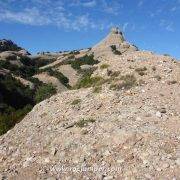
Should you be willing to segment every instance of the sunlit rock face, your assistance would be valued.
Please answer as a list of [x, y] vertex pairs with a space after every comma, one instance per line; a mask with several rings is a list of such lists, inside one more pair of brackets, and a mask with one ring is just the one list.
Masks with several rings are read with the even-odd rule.
[[107, 53], [112, 52], [112, 46], [121, 53], [132, 51], [136, 51], [139, 49], [133, 45], [132, 45], [126, 41], [122, 32], [119, 28], [115, 27], [113, 27], [108, 35], [99, 43], [92, 48], [92, 51], [96, 54]]

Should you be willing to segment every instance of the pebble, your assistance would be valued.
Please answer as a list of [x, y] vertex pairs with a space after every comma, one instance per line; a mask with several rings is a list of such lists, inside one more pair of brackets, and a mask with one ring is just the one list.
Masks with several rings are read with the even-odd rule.
[[52, 148], [51, 153], [51, 155], [55, 156], [57, 152], [57, 149], [56, 148]]
[[111, 180], [115, 178], [112, 176], [106, 176], [108, 177], [104, 177], [103, 180]]
[[156, 113], [156, 117], [161, 118], [162, 116], [161, 112], [157, 111]]
[[180, 158], [179, 158], [175, 161], [176, 163], [176, 164], [180, 166]]
[[124, 159], [119, 159], [118, 158], [117, 163], [122, 164], [124, 161]]
[[168, 163], [164, 163], [163, 165], [162, 163], [162, 169], [165, 169], [169, 167], [170, 165]]

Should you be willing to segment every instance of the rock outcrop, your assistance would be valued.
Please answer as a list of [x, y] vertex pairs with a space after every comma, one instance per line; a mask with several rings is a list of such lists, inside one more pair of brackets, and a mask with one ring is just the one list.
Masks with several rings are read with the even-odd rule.
[[137, 51], [139, 49], [136, 46], [132, 45], [126, 41], [124, 37], [122, 32], [118, 29], [120, 28], [112, 28], [111, 31], [105, 39], [104, 39], [99, 43], [92, 48], [92, 51], [96, 54], [101, 54], [105, 52], [111, 52], [113, 49], [113, 47], [118, 51], [121, 53], [133, 51]]
[[8, 40], [2, 39], [4, 40], [0, 40], [0, 60], [9, 60], [11, 61], [18, 60], [23, 57], [25, 57], [31, 55], [28, 51], [20, 47], [11, 41], [12, 40]]
[[18, 46], [10, 40], [3, 39], [1, 40], [0, 41], [0, 52], [7, 51], [18, 51], [22, 50], [22, 48]]

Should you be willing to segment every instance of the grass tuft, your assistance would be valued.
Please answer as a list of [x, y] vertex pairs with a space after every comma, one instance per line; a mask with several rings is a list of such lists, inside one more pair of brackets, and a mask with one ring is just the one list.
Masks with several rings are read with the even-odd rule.
[[107, 64], [102, 64], [100, 67], [100, 69], [106, 69], [110, 66]]
[[76, 99], [70, 104], [72, 105], [76, 105], [80, 103], [81, 101], [81, 99]]
[[88, 119], [81, 119], [77, 122], [76, 122], [75, 126], [78, 127], [82, 128], [88, 126], [89, 123], [94, 123], [95, 121], [95, 119], [90, 118]]

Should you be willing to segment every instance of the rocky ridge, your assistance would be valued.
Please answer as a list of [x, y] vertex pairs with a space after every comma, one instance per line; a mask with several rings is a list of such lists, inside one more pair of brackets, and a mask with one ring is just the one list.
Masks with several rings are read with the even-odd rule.
[[[126, 42], [121, 32], [117, 29], [113, 29], [104, 44], [104, 41], [87, 52], [88, 55], [93, 52], [99, 63], [93, 65], [94, 70], [89, 80], [87, 88], [83, 88], [76, 90], [68, 90], [58, 94], [46, 100], [35, 106], [31, 112], [18, 124], [4, 135], [0, 137], [0, 172], [2, 179], [107, 179], [180, 179], [180, 172], [180, 90], [180, 63], [171, 57], [160, 55], [145, 51], [137, 51], [137, 49], [122, 51], [122, 43]], [[119, 54], [113, 52], [112, 45], [120, 52]], [[56, 67], [61, 64], [54, 62]]]
[[10, 40], [3, 39], [1, 40], [0, 41], [0, 52], [9, 51], [18, 51], [22, 50], [22, 48], [18, 46]]

